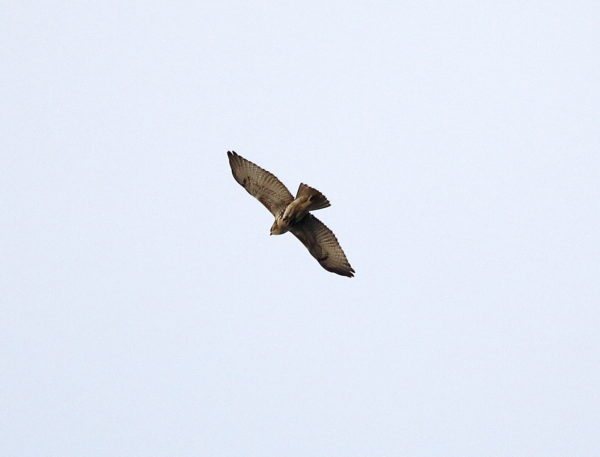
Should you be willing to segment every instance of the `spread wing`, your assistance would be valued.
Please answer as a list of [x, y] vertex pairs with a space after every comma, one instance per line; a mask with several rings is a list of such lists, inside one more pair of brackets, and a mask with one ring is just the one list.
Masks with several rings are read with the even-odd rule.
[[251, 162], [232, 151], [227, 152], [232, 173], [236, 181], [246, 189], [250, 194], [256, 198], [276, 217], [288, 204], [293, 201], [293, 196], [281, 181], [271, 173]]
[[290, 230], [307, 248], [313, 257], [315, 257], [322, 267], [331, 272], [348, 277], [353, 277], [355, 272], [349, 263], [334, 233], [324, 224], [318, 219], [309, 213], [301, 221], [290, 228]]

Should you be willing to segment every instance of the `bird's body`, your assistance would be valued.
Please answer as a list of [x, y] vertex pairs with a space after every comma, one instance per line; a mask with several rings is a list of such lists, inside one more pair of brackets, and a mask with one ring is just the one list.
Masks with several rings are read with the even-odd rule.
[[289, 230], [291, 226], [300, 223], [308, 213], [309, 211], [323, 208], [330, 205], [326, 198], [317, 190], [303, 184], [301, 184], [294, 200], [288, 204], [282, 212], [275, 216], [275, 220], [271, 230], [271, 235], [277, 235], [285, 233]]
[[301, 196], [295, 198], [286, 208], [281, 218], [284, 221], [289, 222], [299, 222], [306, 214], [309, 210], [310, 202], [306, 196]]
[[306, 208], [308, 205], [306, 198], [300, 197], [302, 198], [297, 198], [287, 205], [283, 212], [276, 216], [270, 232], [271, 235], [278, 235], [286, 233], [289, 229], [291, 225], [300, 222], [307, 213]]
[[229, 160], [233, 175], [237, 182], [262, 203], [273, 215], [275, 219], [270, 231], [270, 235], [279, 235], [290, 231], [306, 246], [309, 251], [326, 270], [345, 276], [352, 277], [354, 272], [348, 261], [335, 236], [323, 223], [313, 216], [310, 212], [330, 206], [329, 201], [321, 192], [301, 182], [295, 198], [289, 191], [274, 175], [240, 156], [234, 152], [228, 151]]

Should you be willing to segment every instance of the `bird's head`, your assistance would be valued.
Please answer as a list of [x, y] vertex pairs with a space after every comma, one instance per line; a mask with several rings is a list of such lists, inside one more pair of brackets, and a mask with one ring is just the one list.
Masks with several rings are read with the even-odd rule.
[[285, 233], [285, 231], [282, 225], [280, 224], [279, 219], [276, 219], [273, 224], [270, 230], [270, 235], [279, 235]]

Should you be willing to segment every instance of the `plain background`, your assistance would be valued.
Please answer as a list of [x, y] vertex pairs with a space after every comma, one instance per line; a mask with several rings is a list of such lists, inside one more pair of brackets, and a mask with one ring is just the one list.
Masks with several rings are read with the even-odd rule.
[[[600, 5], [597, 1], [239, 2], [4, 2], [0, 8], [0, 192], [2, 260], [0, 264], [0, 453], [4, 456], [358, 456], [591, 456], [600, 454], [600, 156]], [[233, 180], [225, 155], [229, 148], [273, 172], [294, 191], [301, 180], [323, 191], [333, 204], [318, 216], [335, 231], [358, 275], [352, 280], [325, 272], [293, 236], [268, 237], [272, 216]]]

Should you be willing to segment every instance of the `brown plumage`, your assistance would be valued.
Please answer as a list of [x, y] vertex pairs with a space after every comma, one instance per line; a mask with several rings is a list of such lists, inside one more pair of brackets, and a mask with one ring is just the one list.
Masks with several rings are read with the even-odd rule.
[[275, 220], [271, 229], [271, 234], [282, 234], [288, 231], [292, 232], [306, 247], [309, 251], [326, 270], [344, 276], [353, 277], [355, 272], [349, 263], [338, 241], [333, 232], [309, 212], [330, 206], [328, 199], [319, 191], [305, 184], [300, 183], [295, 199], [287, 188], [274, 175], [232, 151], [227, 152], [233, 176], [237, 182], [262, 203], [274, 216]]

